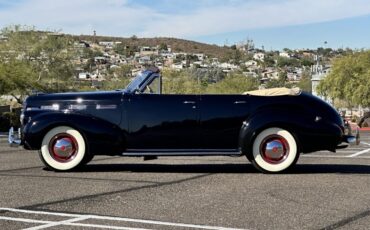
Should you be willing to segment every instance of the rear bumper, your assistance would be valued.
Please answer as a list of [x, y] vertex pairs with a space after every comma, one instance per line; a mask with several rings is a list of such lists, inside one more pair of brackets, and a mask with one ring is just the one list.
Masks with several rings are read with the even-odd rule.
[[358, 137], [350, 135], [345, 135], [343, 138], [343, 142], [348, 143], [348, 145], [352, 145], [351, 146], [355, 145], [359, 145], [360, 142], [359, 137], [358, 135]]
[[17, 133], [15, 132], [13, 127], [11, 127], [9, 131], [8, 138], [8, 142], [11, 147], [17, 147], [21, 145], [22, 144], [21, 137], [21, 129], [19, 128]]
[[360, 139], [359, 132], [356, 136], [350, 135], [344, 135], [342, 138], [342, 143], [335, 148], [339, 149], [346, 148], [350, 146], [352, 146], [359, 145], [360, 143]]

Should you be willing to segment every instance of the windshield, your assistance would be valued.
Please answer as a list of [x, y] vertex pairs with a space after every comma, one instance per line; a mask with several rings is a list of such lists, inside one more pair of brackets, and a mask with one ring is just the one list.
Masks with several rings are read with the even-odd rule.
[[125, 90], [127, 92], [133, 92], [141, 86], [141, 85], [145, 80], [151, 73], [150, 71], [143, 71], [145, 72], [140, 72], [128, 85]]

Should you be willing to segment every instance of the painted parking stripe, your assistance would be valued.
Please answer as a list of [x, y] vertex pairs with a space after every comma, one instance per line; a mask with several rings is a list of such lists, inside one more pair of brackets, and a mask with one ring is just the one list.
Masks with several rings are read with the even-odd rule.
[[360, 155], [370, 152], [370, 148], [368, 149], [366, 149], [353, 154], [348, 156], [348, 157], [352, 158], [351, 157], [361, 156]]
[[14, 221], [21, 222], [37, 224], [45, 224], [52, 223], [52, 221], [47, 221], [31, 219], [21, 218], [16, 218], [10, 217], [0, 216], [0, 220]]
[[[349, 159], [350, 157], [346, 155], [319, 155], [311, 154], [309, 155], [303, 155], [300, 157], [307, 158], [345, 158]], [[357, 159], [370, 159], [370, 156], [362, 156], [358, 157], [355, 158], [353, 157], [350, 158]]]
[[368, 143], [361, 141], [361, 144], [364, 144], [370, 146], [370, 143]]
[[[192, 228], [200, 229], [217, 230], [243, 230], [239, 228], [231, 228], [214, 226], [200, 225], [177, 223], [159, 221], [139, 219], [126, 218], [122, 217], [115, 217], [95, 215], [72, 214], [66, 213], [57, 212], [35, 211], [21, 209], [7, 208], [0, 208], [0, 210], [12, 212], [32, 214], [50, 215], [57, 216], [69, 217], [74, 218], [69, 221], [78, 221], [77, 218], [93, 219], [108, 220], [137, 223], [146, 224], [158, 225], [175, 227]], [[48, 222], [43, 224], [60, 223], [54, 226], [60, 225], [77, 226], [84, 226], [87, 224], [73, 223], [68, 223], [68, 220], [66, 222], [62, 221], [58, 222]], [[115, 227], [112, 229], [138, 229], [136, 228], [121, 228], [117, 226], [107, 226], [105, 227]], [[36, 229], [35, 227], [30, 229]], [[37, 221], [39, 220], [34, 220]], [[106, 225], [101, 225], [104, 226]]]
[[70, 223], [82, 221], [90, 218], [87, 216], [80, 216], [82, 217], [77, 217], [72, 219], [66, 220], [61, 221], [53, 222], [43, 225], [29, 228], [23, 230], [38, 230], [47, 228], [54, 227], [62, 225], [65, 225]]
[[[125, 227], [116, 226], [102, 225], [90, 224], [76, 223], [72, 223], [64, 222], [62, 223], [60, 222], [46, 221], [31, 219], [20, 218], [6, 217], [0, 216], [0, 220], [4, 220], [11, 221], [28, 223], [37, 224], [54, 224], [50, 226], [47, 227], [53, 227], [63, 225], [68, 226], [83, 227], [94, 228], [107, 229], [126, 230], [150, 230], [148, 229], [137, 228]], [[45, 225], [41, 225], [43, 226], [39, 226], [28, 228], [22, 230], [40, 229], [42, 229], [38, 227], [46, 228]]]

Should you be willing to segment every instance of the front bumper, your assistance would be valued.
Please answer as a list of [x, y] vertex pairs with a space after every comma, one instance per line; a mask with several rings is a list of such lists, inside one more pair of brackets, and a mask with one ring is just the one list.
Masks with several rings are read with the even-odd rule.
[[21, 145], [22, 144], [21, 137], [21, 130], [19, 127], [17, 134], [15, 132], [13, 127], [11, 127], [9, 131], [8, 138], [9, 145], [12, 147], [17, 147]]

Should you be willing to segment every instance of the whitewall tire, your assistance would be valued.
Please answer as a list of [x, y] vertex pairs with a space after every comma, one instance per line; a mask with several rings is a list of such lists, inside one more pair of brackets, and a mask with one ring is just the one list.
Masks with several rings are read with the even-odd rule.
[[44, 136], [41, 147], [40, 152], [40, 157], [44, 164], [49, 168], [58, 171], [67, 171], [75, 168], [84, 163], [84, 159], [86, 159], [87, 154], [85, 141], [81, 133], [74, 129], [70, 127], [66, 126], [60, 126], [52, 129]]
[[255, 139], [253, 143], [252, 150], [252, 162], [255, 167], [259, 170], [266, 173], [276, 173], [281, 172], [288, 169], [293, 166], [297, 162], [299, 155], [297, 143], [294, 137], [290, 132], [286, 130], [281, 128], [274, 127], [272, 128], [268, 128], [259, 133]]

